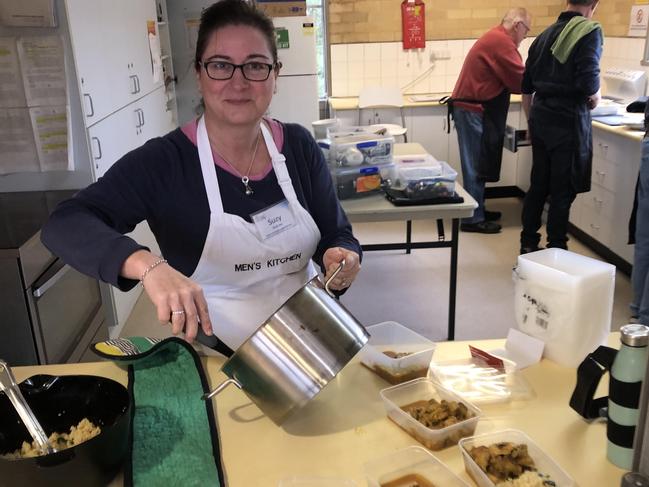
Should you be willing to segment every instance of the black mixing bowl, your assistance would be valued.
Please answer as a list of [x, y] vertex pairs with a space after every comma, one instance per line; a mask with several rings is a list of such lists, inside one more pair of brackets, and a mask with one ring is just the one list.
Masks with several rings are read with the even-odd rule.
[[[0, 486], [58, 486], [65, 485], [101, 487], [107, 485], [120, 469], [128, 453], [131, 424], [132, 399], [127, 388], [115, 381], [107, 378], [85, 375], [55, 376], [36, 374], [19, 385], [21, 391], [48, 436], [53, 432], [69, 432], [71, 426], [76, 425], [84, 418], [101, 427], [101, 433], [93, 438], [73, 447], [43, 456], [10, 460], [0, 457]], [[31, 437], [5, 394], [0, 392], [0, 454], [10, 453], [20, 448], [23, 441], [32, 442]]]

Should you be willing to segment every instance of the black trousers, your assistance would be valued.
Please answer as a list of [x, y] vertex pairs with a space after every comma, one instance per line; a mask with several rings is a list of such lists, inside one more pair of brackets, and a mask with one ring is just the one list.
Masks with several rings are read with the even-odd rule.
[[547, 247], [567, 248], [567, 230], [570, 208], [576, 194], [571, 182], [571, 169], [575, 152], [575, 136], [572, 128], [564, 124], [558, 124], [547, 117], [540, 117], [529, 120], [532, 137], [533, 162], [530, 181], [530, 188], [525, 196], [522, 215], [521, 247], [535, 248], [539, 246], [541, 236], [539, 230], [542, 224], [542, 215], [545, 203], [549, 198], [549, 207], [546, 226], [548, 243]]

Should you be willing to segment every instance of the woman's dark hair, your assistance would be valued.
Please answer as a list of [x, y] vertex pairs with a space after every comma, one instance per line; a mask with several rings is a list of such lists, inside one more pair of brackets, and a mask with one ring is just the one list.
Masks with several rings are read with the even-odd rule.
[[266, 38], [272, 55], [273, 63], [277, 62], [277, 48], [275, 30], [271, 19], [253, 4], [243, 0], [220, 0], [209, 7], [202, 12], [196, 47], [194, 65], [196, 71], [200, 70], [200, 63], [210, 37], [215, 32], [221, 28], [232, 25], [240, 25], [249, 26], [258, 29]]

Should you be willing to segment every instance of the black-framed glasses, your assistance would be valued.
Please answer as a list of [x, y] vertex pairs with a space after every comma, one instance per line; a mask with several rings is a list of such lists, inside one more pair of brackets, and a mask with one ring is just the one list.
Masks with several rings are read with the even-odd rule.
[[519, 19], [519, 24], [523, 25], [523, 26], [526, 30], [525, 34], [531, 30], [530, 28], [524, 21], [520, 20]]
[[228, 80], [232, 78], [236, 69], [240, 69], [245, 79], [252, 81], [266, 81], [269, 77], [270, 73], [277, 64], [271, 64], [255, 61], [242, 64], [235, 64], [225, 61], [215, 60], [200, 63], [204, 68], [208, 76], [214, 80]]

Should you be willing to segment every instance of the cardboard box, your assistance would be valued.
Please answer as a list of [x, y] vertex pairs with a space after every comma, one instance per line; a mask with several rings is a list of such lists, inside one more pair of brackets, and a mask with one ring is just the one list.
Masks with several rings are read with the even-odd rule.
[[306, 0], [256, 0], [256, 4], [258, 8], [271, 17], [307, 16], [307, 11]]

